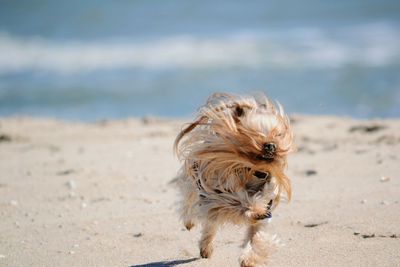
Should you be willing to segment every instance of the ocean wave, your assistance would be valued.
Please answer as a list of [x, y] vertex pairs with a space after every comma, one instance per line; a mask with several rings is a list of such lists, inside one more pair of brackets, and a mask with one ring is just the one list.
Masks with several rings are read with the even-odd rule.
[[359, 64], [365, 66], [382, 66], [400, 63], [400, 32], [397, 27], [387, 24], [373, 24], [342, 29], [331, 32], [318, 28], [300, 28], [284, 31], [279, 31], [267, 33], [241, 33], [220, 37], [177, 36], [148, 41], [122, 40], [106, 40], [89, 42], [77, 41], [63, 42], [35, 37], [25, 38], [11, 35], [7, 33], [0, 33], [0, 74], [6, 74], [27, 71], [42, 71], [66, 74], [125, 68], [148, 68], [152, 69], [179, 68], [212, 68], [245, 67], [300, 68], [320, 68], [339, 67], [350, 64]]

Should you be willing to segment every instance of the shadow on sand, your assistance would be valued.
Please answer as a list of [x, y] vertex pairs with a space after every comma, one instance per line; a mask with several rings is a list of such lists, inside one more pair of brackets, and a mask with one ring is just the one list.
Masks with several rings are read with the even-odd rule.
[[195, 261], [199, 259], [200, 258], [189, 258], [191, 259], [179, 260], [165, 261], [155, 262], [143, 264], [136, 265], [132, 265], [129, 267], [173, 267], [178, 265], [187, 263]]

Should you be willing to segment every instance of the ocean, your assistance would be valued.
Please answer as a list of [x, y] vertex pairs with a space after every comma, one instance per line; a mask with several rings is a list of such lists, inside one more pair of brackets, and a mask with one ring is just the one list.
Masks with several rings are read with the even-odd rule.
[[400, 116], [400, 4], [399, 0], [297, 1], [208, 1], [177, 0], [161, 1], [152, 0], [120, 1], [0, 1], [0, 116], [43, 116], [69, 120], [90, 121], [125, 118], [135, 116], [185, 117], [192, 115], [211, 93], [219, 91], [247, 94], [261, 91], [282, 104], [288, 113], [325, 114], [363, 118], [387, 118]]

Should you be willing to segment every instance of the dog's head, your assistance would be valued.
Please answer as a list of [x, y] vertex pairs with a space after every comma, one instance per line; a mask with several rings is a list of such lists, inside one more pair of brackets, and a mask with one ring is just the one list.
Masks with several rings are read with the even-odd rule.
[[203, 177], [217, 177], [217, 183], [227, 185], [232, 188], [244, 187], [249, 184], [254, 184], [254, 179], [265, 180], [271, 176], [275, 177], [277, 186], [279, 191], [285, 191], [290, 199], [291, 191], [290, 181], [284, 173], [287, 162], [287, 156], [293, 149], [293, 135], [288, 118], [280, 105], [275, 106], [268, 98], [263, 95], [244, 97], [235, 96], [228, 94], [217, 93], [212, 95], [204, 106], [200, 108], [197, 119], [181, 131], [175, 142], [175, 148], [179, 156], [184, 159], [188, 169], [195, 161]]

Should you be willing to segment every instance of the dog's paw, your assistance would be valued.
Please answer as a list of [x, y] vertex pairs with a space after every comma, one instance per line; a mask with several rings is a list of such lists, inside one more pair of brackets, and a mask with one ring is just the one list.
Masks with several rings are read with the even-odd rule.
[[267, 203], [263, 203], [263, 205], [260, 205], [254, 206], [250, 208], [245, 212], [245, 216], [249, 219], [253, 221], [257, 221], [261, 220], [268, 219], [272, 218], [272, 208], [273, 200], [271, 200]]
[[256, 267], [257, 265], [252, 257], [248, 255], [245, 256], [240, 258], [240, 267]]
[[255, 267], [256, 265], [245, 263], [247, 262], [243, 261], [241, 262], [240, 263], [240, 267]]
[[196, 225], [191, 221], [187, 221], [189, 222], [185, 222], [185, 224], [184, 224], [186, 229], [189, 231]]
[[210, 258], [212, 254], [213, 250], [214, 249], [210, 246], [206, 246], [208, 247], [204, 247], [200, 248], [200, 256], [203, 258]]
[[271, 218], [271, 213], [269, 212], [267, 212], [263, 214], [254, 214], [256, 215], [252, 218], [255, 220], [261, 220]]
[[259, 210], [253, 211], [255, 210], [249, 210], [245, 212], [245, 216], [252, 221], [257, 221], [271, 218], [272, 216], [271, 212], [267, 209], [261, 209], [263, 210]]

